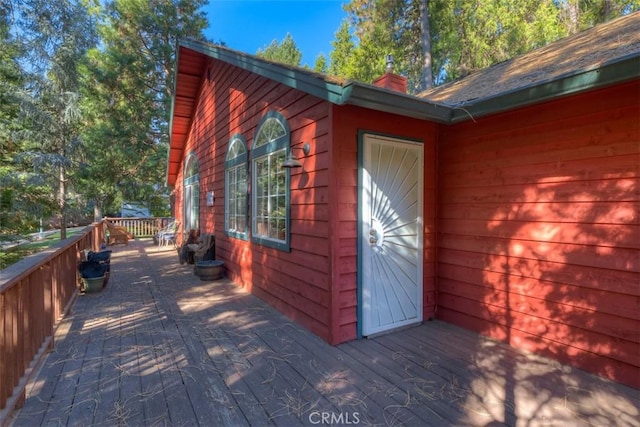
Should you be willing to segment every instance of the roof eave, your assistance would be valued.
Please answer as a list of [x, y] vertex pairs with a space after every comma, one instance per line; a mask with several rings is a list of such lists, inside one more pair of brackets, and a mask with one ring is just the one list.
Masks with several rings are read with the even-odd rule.
[[474, 100], [458, 105], [449, 105], [452, 111], [448, 123], [456, 123], [468, 120], [474, 120], [480, 117], [534, 104], [569, 95], [586, 90], [591, 90], [626, 81], [640, 77], [639, 69], [640, 61], [640, 55], [633, 54], [602, 65], [583, 70], [548, 81], [524, 87], [492, 97], [488, 97], [480, 100]]
[[[175, 105], [175, 95], [173, 96], [171, 98], [171, 102], [169, 120], [168, 132], [169, 140], [167, 145], [166, 162], [165, 185], [168, 187], [176, 182], [174, 181], [172, 182], [169, 175], [170, 171], [170, 164], [171, 142], [172, 144], [171, 138], [173, 131], [173, 121]], [[176, 51], [175, 65], [175, 69], [173, 79], [173, 93], [175, 94], [176, 92], [178, 77], [179, 50], [179, 43], [176, 43], [175, 51]]]
[[347, 86], [341, 104], [347, 104], [409, 117], [425, 120], [429, 120], [445, 124], [449, 122], [452, 111], [450, 107], [432, 102], [410, 95], [381, 88], [353, 81]]
[[180, 45], [254, 73], [307, 93], [337, 105], [354, 105], [406, 116], [437, 121], [442, 123], [446, 123], [450, 114], [448, 107], [429, 102], [417, 97], [350, 80], [343, 82], [329, 82], [319, 74], [304, 72], [291, 67], [262, 60], [253, 56], [243, 55], [213, 46], [188, 40], [183, 40]]
[[295, 88], [331, 102], [338, 102], [342, 97], [342, 85], [338, 83], [332, 83], [325, 80], [318, 76], [298, 71], [282, 64], [278, 64], [267, 61], [251, 56], [237, 53], [211, 45], [197, 42], [190, 40], [181, 40], [180, 45], [199, 52], [209, 57], [214, 58], [281, 83], [290, 87]]

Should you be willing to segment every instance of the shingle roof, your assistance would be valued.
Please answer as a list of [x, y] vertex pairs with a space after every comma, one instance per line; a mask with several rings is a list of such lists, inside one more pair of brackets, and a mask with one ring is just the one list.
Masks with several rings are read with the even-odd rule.
[[[496, 97], [513, 91], [546, 83], [570, 76], [601, 68], [605, 65], [640, 54], [640, 12], [635, 12], [549, 44], [543, 47], [471, 74], [459, 80], [422, 92], [419, 96], [426, 100], [451, 106], [461, 106]], [[640, 75], [640, 59], [637, 64]]]

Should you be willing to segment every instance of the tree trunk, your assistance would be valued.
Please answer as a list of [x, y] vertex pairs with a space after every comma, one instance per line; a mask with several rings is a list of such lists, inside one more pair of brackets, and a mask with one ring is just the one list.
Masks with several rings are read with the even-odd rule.
[[59, 171], [59, 189], [58, 200], [60, 211], [61, 216], [60, 227], [60, 239], [64, 241], [67, 237], [66, 230], [67, 226], [66, 185], [66, 178], [64, 166], [60, 166]]
[[580, 9], [578, 0], [568, 0], [565, 5], [568, 21], [568, 30], [569, 34], [575, 34], [579, 32], [580, 26]]
[[102, 221], [102, 214], [103, 216], [102, 209], [102, 203], [97, 199], [95, 199], [94, 202], [94, 222], [98, 222]]
[[423, 70], [421, 82], [421, 90], [429, 89], [433, 87], [432, 63], [431, 50], [431, 43], [430, 32], [429, 15], [428, 0], [422, 0], [420, 6], [420, 13], [422, 36], [422, 48], [424, 61], [423, 64]]

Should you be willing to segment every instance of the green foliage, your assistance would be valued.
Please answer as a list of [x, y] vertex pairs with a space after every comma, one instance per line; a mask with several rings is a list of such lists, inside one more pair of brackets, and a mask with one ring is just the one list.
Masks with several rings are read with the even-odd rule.
[[23, 193], [20, 205], [29, 214], [37, 212], [41, 215], [51, 207], [52, 195], [56, 198], [56, 211], [61, 220], [62, 233], [65, 234], [68, 201], [74, 197], [74, 169], [77, 153], [81, 144], [80, 135], [81, 130], [80, 87], [79, 65], [88, 49], [96, 43], [87, 12], [82, 1], [58, 0], [24, 0], [19, 3], [19, 25], [22, 47], [22, 59], [29, 71], [23, 71], [24, 85], [13, 92], [13, 98], [19, 107], [19, 114], [15, 119], [19, 128], [11, 133], [11, 137], [19, 147], [13, 155], [13, 167], [10, 175], [14, 188], [28, 192], [28, 198]]
[[408, 77], [410, 93], [421, 88], [424, 58], [420, 6], [424, 4], [429, 17], [429, 40], [433, 79], [437, 85], [452, 80], [545, 45], [578, 30], [582, 30], [630, 12], [640, 9], [640, 0], [452, 0], [448, 1], [430, 0], [352, 0], [343, 6], [348, 15], [348, 21], [342, 24], [337, 32], [330, 57], [329, 74], [370, 82], [384, 73], [384, 56], [391, 53], [396, 60], [395, 72]]
[[25, 226], [23, 219], [25, 212], [25, 208], [20, 197], [22, 193], [21, 180], [15, 170], [14, 156], [21, 151], [21, 145], [13, 136], [14, 132], [18, 132], [23, 128], [18, 119], [20, 110], [16, 100], [16, 95], [24, 83], [23, 72], [19, 64], [18, 59], [21, 53], [21, 47], [18, 41], [13, 38], [10, 31], [13, 13], [12, 4], [8, 2], [1, 2], [0, 7], [0, 68], [0, 236], [15, 234], [23, 230]]
[[558, 15], [559, 10], [553, 0], [517, 0], [482, 2], [478, 0], [459, 0], [454, 2], [434, 2], [430, 11], [436, 32], [433, 37], [432, 51], [437, 83], [461, 77], [478, 70], [542, 46], [567, 34], [559, 22]]
[[330, 54], [329, 74], [342, 77], [350, 77], [354, 74], [351, 69], [352, 65], [352, 61], [350, 59], [355, 48], [355, 43], [351, 34], [349, 21], [343, 20], [339, 28], [335, 34], [335, 39], [332, 43], [333, 49]]
[[326, 57], [322, 54], [321, 54], [316, 57], [316, 58], [313, 69], [315, 72], [322, 73], [327, 73], [328, 69], [328, 65]]
[[161, 2], [115, 0], [108, 3], [100, 18], [99, 30], [102, 42], [101, 46], [92, 50], [88, 56], [88, 66], [84, 74], [88, 125], [84, 133], [86, 143], [83, 157], [82, 178], [83, 193], [92, 199], [97, 209], [115, 212], [123, 200], [134, 200], [146, 204], [155, 212], [166, 215], [168, 203], [168, 189], [162, 185], [166, 172], [166, 158], [168, 147], [168, 125], [174, 78], [175, 46], [179, 38], [203, 39], [202, 31], [208, 24], [200, 8], [205, 2], [201, 0], [177, 0]]
[[[123, 199], [140, 201], [148, 205], [155, 214], [167, 215], [168, 190], [162, 185], [166, 171], [169, 115], [173, 84], [176, 40], [183, 37], [201, 39], [208, 22], [200, 9], [207, 0], [115, 0], [104, 2], [92, 0], [10, 0], [0, 3], [0, 153], [2, 160], [0, 167], [0, 234], [23, 233], [36, 225], [39, 218], [54, 215], [63, 220], [66, 216], [83, 217], [92, 209], [108, 208], [117, 211]], [[14, 40], [11, 34], [20, 34], [20, 40]]]
[[392, 55], [395, 59], [395, 72], [406, 75], [412, 87], [417, 85], [422, 74], [422, 62], [419, 1], [369, 0], [354, 0], [343, 6], [349, 17], [348, 21], [343, 22], [336, 36], [336, 54], [331, 57], [336, 63], [332, 63], [330, 67], [334, 74], [363, 81], [369, 83], [386, 72], [386, 55]]
[[280, 44], [277, 40], [273, 40], [269, 46], [267, 46], [263, 49], [259, 49], [256, 55], [259, 57], [272, 61], [295, 66], [300, 66], [302, 55], [291, 35], [288, 33]]

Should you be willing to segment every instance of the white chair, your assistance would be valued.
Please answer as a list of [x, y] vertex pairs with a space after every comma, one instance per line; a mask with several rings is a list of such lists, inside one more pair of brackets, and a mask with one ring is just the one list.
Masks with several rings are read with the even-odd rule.
[[168, 245], [172, 244], [174, 248], [177, 247], [177, 234], [179, 222], [174, 221], [161, 230], [156, 234], [156, 238], [158, 246], [163, 247], [170, 246]]

